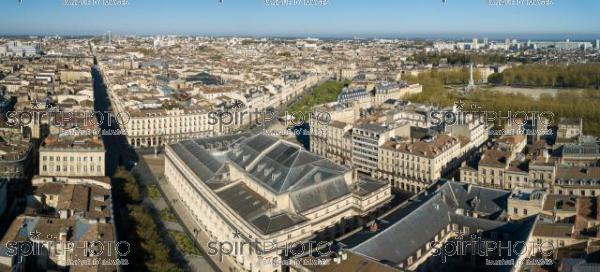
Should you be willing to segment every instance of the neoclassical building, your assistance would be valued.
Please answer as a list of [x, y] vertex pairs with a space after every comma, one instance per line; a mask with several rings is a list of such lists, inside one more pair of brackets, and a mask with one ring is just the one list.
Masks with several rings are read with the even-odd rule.
[[221, 262], [225, 257], [242, 271], [281, 271], [282, 251], [294, 244], [317, 240], [324, 233], [335, 235], [346, 231], [350, 222], [361, 216], [366, 216], [389, 201], [391, 197], [390, 184], [357, 177], [352, 170], [304, 150], [298, 145], [265, 135], [240, 134], [235, 136], [183, 141], [166, 147], [165, 176], [170, 184], [176, 189], [179, 199], [192, 213], [196, 224], [210, 239], [209, 245], [202, 245], [211, 248], [210, 243], [254, 243], [256, 250], [244, 250], [229, 254], [221, 254]]
[[211, 136], [219, 131], [215, 131], [219, 124], [211, 125], [209, 121], [209, 113], [206, 109], [198, 108], [189, 108], [187, 109], [178, 109], [166, 110], [162, 109], [152, 110], [148, 110], [130, 111], [122, 116], [122, 123], [126, 130], [129, 143], [135, 147], [149, 147], [160, 146], [181, 140], [200, 137]]
[[46, 176], [77, 177], [100, 177], [105, 176], [105, 149], [102, 140], [96, 136], [91, 137], [83, 136], [63, 136], [51, 135], [46, 138], [42, 144], [39, 151], [39, 176]]
[[443, 133], [432, 138], [410, 142], [405, 142], [388, 141], [379, 149], [378, 176], [383, 179], [388, 181], [396, 187], [407, 191], [418, 192], [438, 180], [446, 172], [459, 164], [457, 159], [460, 157], [461, 149], [461, 143], [458, 138], [452, 137]]

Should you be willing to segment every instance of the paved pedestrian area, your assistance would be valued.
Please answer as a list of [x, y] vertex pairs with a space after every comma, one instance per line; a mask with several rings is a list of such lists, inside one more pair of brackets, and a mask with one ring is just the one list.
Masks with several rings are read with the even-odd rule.
[[[177, 214], [178, 220], [181, 224], [177, 223], [195, 242], [196, 246], [203, 254], [203, 256], [194, 256], [190, 255], [186, 256], [189, 264], [195, 271], [216, 271], [215, 266], [222, 271], [240, 271], [239, 267], [227, 259], [220, 260], [217, 256], [208, 256], [204, 247], [210, 241], [207, 235], [201, 231], [194, 234], [192, 230], [200, 230], [201, 228], [193, 219], [189, 211], [178, 201], [176, 193], [174, 189], [164, 178], [164, 155], [146, 155], [142, 156], [138, 167], [146, 165], [149, 171], [140, 170], [140, 174], [147, 175], [151, 183], [147, 184], [157, 184], [163, 193], [164, 200], [167, 207], [170, 206], [173, 212]], [[170, 229], [169, 225], [165, 222], [165, 226]], [[213, 266], [211, 263], [207, 258], [211, 258]], [[177, 226], [170, 226], [174, 228]], [[162, 205], [158, 203], [156, 205]]]

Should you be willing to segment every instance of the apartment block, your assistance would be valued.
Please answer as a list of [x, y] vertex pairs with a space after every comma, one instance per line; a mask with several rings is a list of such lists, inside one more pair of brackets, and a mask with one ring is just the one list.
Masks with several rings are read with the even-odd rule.
[[97, 137], [79, 136], [80, 137], [68, 136], [59, 136], [51, 135], [46, 138], [39, 149], [39, 176], [46, 176], [73, 177], [101, 177], [105, 176], [105, 150], [104, 145], [101, 139]]

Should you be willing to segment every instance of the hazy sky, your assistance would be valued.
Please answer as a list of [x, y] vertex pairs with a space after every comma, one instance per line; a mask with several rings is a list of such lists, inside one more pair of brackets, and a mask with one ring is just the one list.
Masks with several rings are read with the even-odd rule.
[[[330, 36], [359, 36], [380, 37], [387, 36], [410, 37], [471, 37], [477, 35], [481, 37], [500, 38], [509, 34], [513, 37], [534, 35], [539, 38], [550, 37], [575, 39], [580, 38], [600, 37], [600, 0], [543, 0], [552, 2], [549, 6], [493, 6], [488, 3], [496, 0], [446, 0], [445, 4], [440, 0], [329, 0], [325, 6], [274, 6], [266, 4], [275, 0], [223, 0], [223, 4], [216, 0], [129, 0], [126, 6], [69, 6], [64, 3], [83, 0], [21, 0], [1, 0], [0, 5], [0, 34], [64, 34], [99, 35], [109, 30], [117, 34], [182, 34], [215, 35]], [[322, 0], [288, 0], [292, 1], [326, 1]], [[113, 0], [94, 0], [100, 2]]]

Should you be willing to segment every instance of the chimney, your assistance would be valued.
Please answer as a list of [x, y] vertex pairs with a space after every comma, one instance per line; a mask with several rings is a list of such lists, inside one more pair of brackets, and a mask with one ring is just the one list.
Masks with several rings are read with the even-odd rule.
[[317, 172], [314, 176], [313, 178], [314, 178], [315, 183], [320, 183], [322, 180], [322, 176], [321, 172]]
[[68, 235], [69, 229], [67, 228], [65, 228], [61, 230], [59, 234], [59, 241], [65, 243], [68, 241]]

